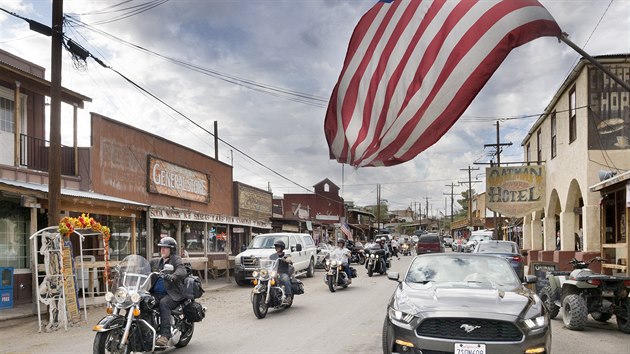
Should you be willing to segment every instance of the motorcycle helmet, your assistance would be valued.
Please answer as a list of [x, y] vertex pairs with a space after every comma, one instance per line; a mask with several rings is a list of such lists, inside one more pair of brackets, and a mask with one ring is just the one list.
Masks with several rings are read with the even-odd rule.
[[346, 242], [346, 240], [342, 238], [341, 238], [340, 237], [337, 241], [337, 244], [342, 243], [344, 246]]
[[161, 239], [158, 244], [158, 247], [168, 247], [172, 250], [174, 251], [176, 249], [177, 245], [177, 244], [176, 240], [171, 237], [165, 237]]
[[283, 250], [287, 247], [286, 246], [284, 242], [280, 240], [278, 240], [274, 242], [274, 247], [280, 247], [282, 251]]

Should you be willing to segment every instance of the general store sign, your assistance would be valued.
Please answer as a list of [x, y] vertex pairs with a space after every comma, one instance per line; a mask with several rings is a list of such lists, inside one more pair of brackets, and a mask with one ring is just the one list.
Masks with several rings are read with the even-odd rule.
[[542, 210], [544, 206], [545, 190], [545, 170], [544, 166], [536, 165], [531, 166], [509, 167], [496, 167], [486, 168], [486, 205], [489, 209], [497, 212], [505, 216], [516, 217], [521, 217], [531, 212], [538, 210]]
[[207, 175], [203, 173], [195, 171], [149, 156], [148, 159], [148, 191], [152, 193], [160, 194], [193, 201], [207, 203], [209, 200], [209, 179]]

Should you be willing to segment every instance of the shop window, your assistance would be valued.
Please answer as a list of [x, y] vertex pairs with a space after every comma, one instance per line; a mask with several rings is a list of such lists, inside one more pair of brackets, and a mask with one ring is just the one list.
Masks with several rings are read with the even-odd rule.
[[157, 246], [161, 238], [166, 237], [171, 237], [174, 239], [178, 239], [176, 238], [178, 226], [177, 222], [173, 222], [168, 220], [164, 220], [154, 219], [153, 224], [153, 254], [155, 257], [159, 256], [160, 251], [158, 246]]
[[551, 116], [551, 158], [552, 158], [556, 157], [557, 153], [557, 129], [556, 112], [554, 111]]
[[182, 231], [183, 236], [182, 240], [184, 249], [190, 256], [194, 253], [199, 254], [204, 254], [204, 223], [188, 222], [182, 225], [183, 230]]
[[30, 244], [28, 231], [27, 227], [29, 219], [27, 210], [19, 207], [19, 204], [8, 201], [0, 201], [0, 267], [29, 268], [30, 266], [29, 248]]
[[209, 225], [208, 232], [208, 252], [226, 252], [227, 230], [227, 225]]

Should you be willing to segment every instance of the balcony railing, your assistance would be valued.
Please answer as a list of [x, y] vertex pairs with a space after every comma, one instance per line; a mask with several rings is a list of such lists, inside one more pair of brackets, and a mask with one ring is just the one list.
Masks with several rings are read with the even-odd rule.
[[[20, 165], [33, 170], [44, 171], [48, 171], [49, 149], [50, 145], [48, 141], [38, 138], [21, 134], [20, 137]], [[74, 149], [71, 147], [61, 145], [61, 175], [74, 176], [75, 174], [74, 168], [75, 164]]]

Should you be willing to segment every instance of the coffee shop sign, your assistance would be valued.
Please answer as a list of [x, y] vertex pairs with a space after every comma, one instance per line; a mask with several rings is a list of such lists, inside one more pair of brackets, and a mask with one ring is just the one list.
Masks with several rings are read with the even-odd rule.
[[231, 216], [200, 213], [191, 211], [172, 209], [151, 208], [149, 214], [151, 218], [190, 221], [194, 221], [214, 223], [249, 226], [261, 228], [271, 228], [271, 224], [269, 222], [247, 219]]

